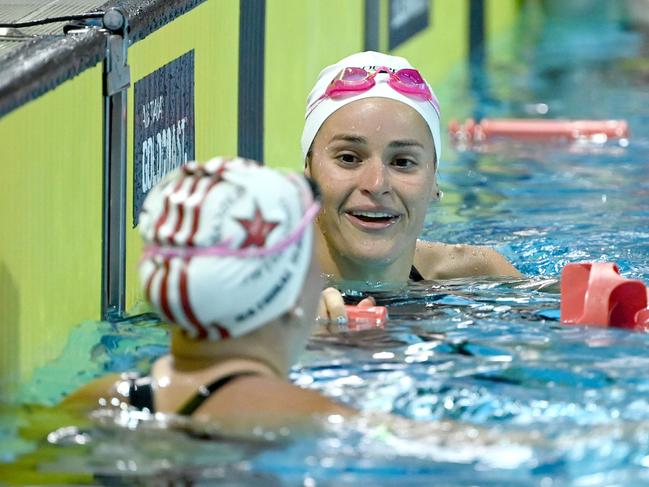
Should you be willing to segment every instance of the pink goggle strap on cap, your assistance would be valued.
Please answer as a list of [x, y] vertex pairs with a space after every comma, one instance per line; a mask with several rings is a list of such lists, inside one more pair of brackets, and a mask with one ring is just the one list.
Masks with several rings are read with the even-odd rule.
[[[439, 118], [440, 109], [438, 100], [432, 92], [419, 72], [413, 68], [406, 68], [395, 71], [385, 66], [379, 66], [372, 72], [360, 67], [347, 67], [340, 71], [327, 87], [324, 93], [310, 105], [307, 111], [307, 117], [320, 102], [327, 98], [335, 98], [346, 95], [370, 90], [376, 84], [375, 77], [381, 73], [389, 74], [387, 84], [394, 90], [406, 96], [422, 98], [431, 103]], [[413, 72], [422, 82], [417, 82], [407, 75]]]
[[[230, 241], [224, 241], [220, 245], [197, 247], [187, 247], [167, 246], [152, 244], [146, 246], [141, 259], [151, 258], [157, 256], [165, 258], [170, 258], [174, 257], [187, 258], [202, 256], [229, 257], [250, 258], [261, 257], [278, 254], [284, 251], [300, 239], [307, 228], [311, 223], [320, 209], [320, 203], [310, 198], [307, 202], [309, 205], [300, 221], [290, 234], [280, 241], [268, 247], [255, 248], [249, 247], [242, 249], [232, 248], [228, 246]], [[297, 177], [292, 177], [289, 174], [288, 178], [299, 184]], [[305, 187], [302, 192], [305, 200], [307, 199]]]

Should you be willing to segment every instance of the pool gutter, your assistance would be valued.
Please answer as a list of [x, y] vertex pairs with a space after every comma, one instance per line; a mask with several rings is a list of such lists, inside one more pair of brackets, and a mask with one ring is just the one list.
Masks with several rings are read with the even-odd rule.
[[[107, 32], [99, 28], [90, 28], [66, 35], [48, 35], [21, 42], [20, 46], [9, 51], [0, 58], [0, 117], [53, 89], [91, 67], [106, 59]], [[117, 8], [125, 14], [129, 24], [129, 45], [133, 44], [204, 2], [206, 0], [176, 0], [172, 2], [161, 0], [150, 0], [142, 1], [131, 0], [106, 2], [99, 10], [106, 11], [112, 8]]]

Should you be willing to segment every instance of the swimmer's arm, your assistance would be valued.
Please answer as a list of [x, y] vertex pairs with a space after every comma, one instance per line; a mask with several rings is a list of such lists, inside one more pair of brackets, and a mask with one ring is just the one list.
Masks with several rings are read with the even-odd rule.
[[445, 244], [418, 240], [414, 261], [415, 266], [425, 279], [448, 279], [464, 277], [490, 276], [519, 278], [524, 277], [504, 256], [492, 248], [483, 246]]
[[100, 398], [108, 398], [120, 396], [115, 388], [120, 381], [120, 374], [111, 374], [92, 381], [68, 395], [61, 403], [62, 407], [97, 408], [99, 405]]

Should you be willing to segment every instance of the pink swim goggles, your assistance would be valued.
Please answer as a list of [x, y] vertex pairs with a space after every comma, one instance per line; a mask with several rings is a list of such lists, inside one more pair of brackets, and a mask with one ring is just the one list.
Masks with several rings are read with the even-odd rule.
[[349, 95], [370, 90], [376, 83], [375, 77], [380, 73], [386, 73], [389, 77], [387, 84], [394, 90], [409, 97], [413, 97], [428, 101], [432, 104], [437, 113], [439, 113], [439, 103], [420, 73], [415, 69], [408, 68], [396, 70], [383, 66], [379, 66], [371, 70], [359, 67], [348, 67], [343, 69], [331, 82], [326, 89], [324, 94], [314, 101], [309, 108], [309, 113], [325, 98], [338, 98]]

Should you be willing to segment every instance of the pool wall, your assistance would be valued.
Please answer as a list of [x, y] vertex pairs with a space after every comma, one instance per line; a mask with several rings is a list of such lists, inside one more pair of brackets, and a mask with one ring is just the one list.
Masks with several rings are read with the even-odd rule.
[[[126, 257], [125, 303], [128, 310], [141, 301], [135, 270], [141, 246], [132, 215], [134, 196], [135, 124], [141, 124], [134, 102], [134, 84], [180, 57], [192, 54], [194, 67], [193, 152], [199, 161], [217, 154], [233, 154], [264, 159], [270, 165], [298, 169], [302, 167], [299, 145], [305, 98], [317, 73], [325, 65], [357, 50], [373, 48], [408, 57], [436, 87], [448, 81], [450, 72], [470, 57], [473, 43], [483, 35], [487, 46], [496, 42], [514, 22], [521, 2], [517, 0], [483, 0], [414, 2], [413, 6], [427, 6], [425, 22], [397, 45], [389, 25], [402, 2], [383, 0], [337, 0], [321, 1], [285, 0], [213, 0], [173, 3], [187, 7], [173, 12], [166, 10], [146, 24], [140, 19], [127, 54], [131, 77], [127, 106]], [[33, 86], [0, 76], [0, 159], [4, 164], [4, 183], [0, 198], [3, 233], [0, 243], [0, 398], [6, 398], [33, 370], [58, 356], [72, 327], [83, 320], [101, 318], [102, 290], [103, 87], [102, 50], [82, 66], [74, 48], [62, 63], [75, 65], [52, 78]], [[22, 48], [21, 55], [36, 59], [43, 54], [44, 42], [35, 41]], [[152, 0], [130, 10], [136, 12], [160, 2]]]

